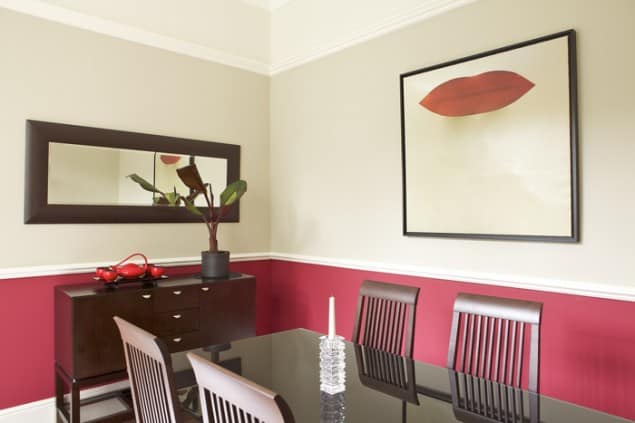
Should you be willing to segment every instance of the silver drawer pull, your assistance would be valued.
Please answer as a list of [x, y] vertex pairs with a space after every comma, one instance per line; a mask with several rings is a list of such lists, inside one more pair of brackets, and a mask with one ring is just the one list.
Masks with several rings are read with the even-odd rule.
[[201, 290], [204, 291], [208, 291], [211, 289], [208, 287], [201, 287]]
[[172, 316], [174, 319], [179, 319], [183, 316], [180, 314], [176, 314]]
[[146, 299], [150, 299], [152, 296], [151, 294], [142, 294], [142, 298]]
[[173, 291], [173, 294], [175, 295], [179, 295], [183, 292], [179, 290], [175, 290], [177, 291]]
[[176, 337], [178, 338], [174, 338], [173, 340], [174, 341], [172, 342], [179, 343], [183, 340], [182, 339], [181, 337]]

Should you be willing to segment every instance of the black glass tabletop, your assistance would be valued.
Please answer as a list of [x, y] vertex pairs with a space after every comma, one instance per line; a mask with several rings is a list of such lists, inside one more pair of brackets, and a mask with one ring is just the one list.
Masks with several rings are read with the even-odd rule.
[[[219, 355], [220, 363], [251, 380], [280, 394], [288, 403], [297, 423], [324, 422], [383, 422], [541, 422], [612, 423], [629, 421], [624, 419], [580, 406], [456, 373], [447, 369], [365, 348], [349, 342], [345, 342], [346, 379], [344, 392], [332, 396], [320, 391], [319, 370], [319, 334], [308, 330], [298, 329], [264, 336], [245, 339], [233, 343]], [[209, 353], [201, 352], [202, 356], [209, 358]]]

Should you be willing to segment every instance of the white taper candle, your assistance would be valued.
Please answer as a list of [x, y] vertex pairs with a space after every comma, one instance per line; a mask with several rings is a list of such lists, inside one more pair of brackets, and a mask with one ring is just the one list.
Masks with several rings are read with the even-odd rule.
[[328, 338], [330, 339], [334, 339], [335, 337], [335, 299], [332, 295], [330, 298], [329, 296], [329, 309], [328, 332]]

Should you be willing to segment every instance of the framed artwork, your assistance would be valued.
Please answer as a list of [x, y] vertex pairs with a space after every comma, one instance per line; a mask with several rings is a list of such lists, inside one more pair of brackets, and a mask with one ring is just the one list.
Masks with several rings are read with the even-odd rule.
[[579, 241], [578, 216], [576, 53], [574, 29], [405, 73], [400, 76], [403, 192], [403, 235], [462, 238], [565, 242]]

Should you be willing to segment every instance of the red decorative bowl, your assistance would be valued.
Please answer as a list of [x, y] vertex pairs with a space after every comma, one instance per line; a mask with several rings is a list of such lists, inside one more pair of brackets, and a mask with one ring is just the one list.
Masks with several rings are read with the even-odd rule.
[[165, 268], [156, 265], [150, 264], [148, 266], [148, 272], [151, 277], [155, 279], [161, 278], [164, 274], [165, 272]]
[[[116, 264], [112, 266], [112, 269], [120, 276], [126, 279], [134, 279], [142, 277], [145, 275], [148, 265], [146, 256], [140, 253], [133, 253]], [[123, 264], [130, 259], [136, 256], [140, 256], [143, 260], [143, 265], [138, 265], [134, 263], [129, 263]]]
[[105, 267], [97, 267], [95, 273], [98, 279], [103, 279], [103, 272], [107, 270], [109, 270], [109, 268]]
[[100, 277], [107, 282], [112, 282], [116, 280], [118, 276], [117, 272], [113, 271], [115, 270], [106, 269], [105, 271], [104, 269]]

